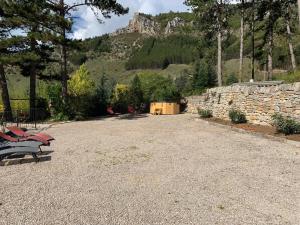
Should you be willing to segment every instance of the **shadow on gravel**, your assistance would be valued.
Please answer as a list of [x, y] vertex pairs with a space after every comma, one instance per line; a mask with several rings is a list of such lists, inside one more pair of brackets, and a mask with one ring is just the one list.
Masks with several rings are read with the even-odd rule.
[[0, 162], [0, 166], [9, 166], [21, 164], [36, 163], [44, 162], [49, 161], [51, 161], [52, 157], [49, 154], [53, 153], [55, 151], [44, 151], [38, 154], [38, 161], [37, 161], [32, 157], [29, 154], [25, 159], [25, 155], [17, 155], [8, 157], [7, 159]]
[[148, 116], [147, 114], [123, 114], [125, 115], [121, 115], [117, 117], [117, 119], [122, 120], [135, 120], [145, 118], [149, 117]]

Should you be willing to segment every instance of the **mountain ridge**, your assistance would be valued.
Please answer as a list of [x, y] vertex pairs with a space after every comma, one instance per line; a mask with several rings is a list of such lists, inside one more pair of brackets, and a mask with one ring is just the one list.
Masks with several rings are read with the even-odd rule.
[[129, 24], [125, 27], [117, 29], [116, 31], [111, 33], [110, 36], [116, 36], [122, 34], [134, 33], [145, 34], [151, 36], [157, 36], [162, 34], [167, 35], [169, 35], [175, 33], [179, 28], [183, 27], [189, 23], [183, 18], [178, 15], [181, 13], [174, 13], [174, 17], [169, 20], [167, 20], [167, 24], [166, 25], [159, 22], [160, 21], [156, 18], [159, 18], [159, 16], [153, 16], [141, 13], [136, 12], [133, 17], [129, 22]]

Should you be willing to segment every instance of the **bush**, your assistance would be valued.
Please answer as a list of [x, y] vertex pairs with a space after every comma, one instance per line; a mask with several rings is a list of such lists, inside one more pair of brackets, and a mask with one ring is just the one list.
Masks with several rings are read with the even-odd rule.
[[230, 120], [231, 118], [232, 123], [238, 124], [243, 123], [247, 123], [247, 121], [246, 117], [244, 113], [238, 110], [230, 110], [229, 114]]
[[227, 84], [225, 85], [231, 85], [235, 83], [238, 83], [238, 79], [237, 78], [234, 74], [230, 74], [227, 78], [225, 83]]
[[143, 90], [142, 90], [140, 78], [136, 75], [132, 81], [131, 82], [129, 92], [129, 102], [135, 109], [139, 109], [140, 108], [142, 103], [143, 103]]
[[128, 106], [129, 102], [129, 88], [127, 85], [123, 84], [117, 84], [114, 89], [112, 98], [111, 102], [114, 110], [115, 111], [119, 113], [127, 113]]
[[172, 79], [170, 78], [165, 77], [161, 75], [153, 73], [144, 73], [139, 75], [139, 76], [141, 82], [141, 86], [143, 93], [143, 95], [144, 103], [148, 105], [152, 102], [178, 102], [182, 99], [181, 94], [176, 87]]
[[286, 135], [296, 134], [300, 133], [300, 123], [289, 117], [283, 117], [283, 116], [279, 114], [275, 114], [272, 116], [273, 124], [276, 128], [278, 132], [283, 133]]
[[209, 118], [213, 117], [213, 112], [211, 110], [207, 110], [201, 109], [198, 108], [198, 114], [199, 114], [201, 118]]
[[71, 78], [68, 82], [69, 87], [69, 91], [72, 96], [77, 96], [75, 97], [82, 96], [87, 96], [93, 94], [95, 86], [95, 85], [90, 76], [90, 74], [85, 64], [82, 64], [80, 67]]
[[214, 86], [215, 84], [216, 79], [216, 75], [214, 67], [206, 59], [203, 59], [196, 63], [196, 68], [192, 78], [192, 86], [193, 90], [203, 91], [205, 88]]
[[87, 56], [83, 53], [75, 53], [69, 57], [69, 59], [71, 62], [73, 64], [78, 66], [81, 65], [87, 61]]

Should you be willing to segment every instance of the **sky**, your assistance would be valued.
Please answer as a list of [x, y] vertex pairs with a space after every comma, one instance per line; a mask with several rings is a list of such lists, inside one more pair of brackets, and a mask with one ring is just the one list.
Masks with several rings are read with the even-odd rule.
[[[155, 15], [161, 13], [172, 11], [177, 12], [188, 11], [188, 7], [183, 4], [184, 0], [116, 0], [120, 3], [125, 7], [129, 7], [129, 13], [126, 15], [118, 17], [119, 16], [114, 16], [110, 19], [104, 19], [104, 23], [100, 24], [96, 18], [93, 11], [87, 7], [81, 7], [72, 15], [76, 17], [73, 29], [73, 33], [71, 36], [76, 39], [83, 39], [91, 37], [99, 36], [103, 34], [110, 33], [114, 31], [119, 28], [127, 26], [129, 21], [133, 16], [134, 12], [140, 12]], [[66, 0], [66, 3], [73, 3], [79, 0]]]

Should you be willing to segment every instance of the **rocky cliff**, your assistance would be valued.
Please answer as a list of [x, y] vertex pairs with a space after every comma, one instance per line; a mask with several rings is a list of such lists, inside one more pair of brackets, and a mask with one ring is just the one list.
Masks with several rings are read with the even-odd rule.
[[145, 34], [150, 36], [154, 36], [162, 34], [168, 35], [174, 33], [178, 27], [184, 26], [185, 25], [185, 21], [181, 18], [180, 17], [176, 17], [168, 22], [166, 26], [164, 27], [151, 16], [139, 13], [135, 13], [133, 19], [131, 20], [130, 21], [128, 26], [117, 30], [113, 33], [110, 35], [115, 36], [120, 34], [129, 33], [136, 33]]

